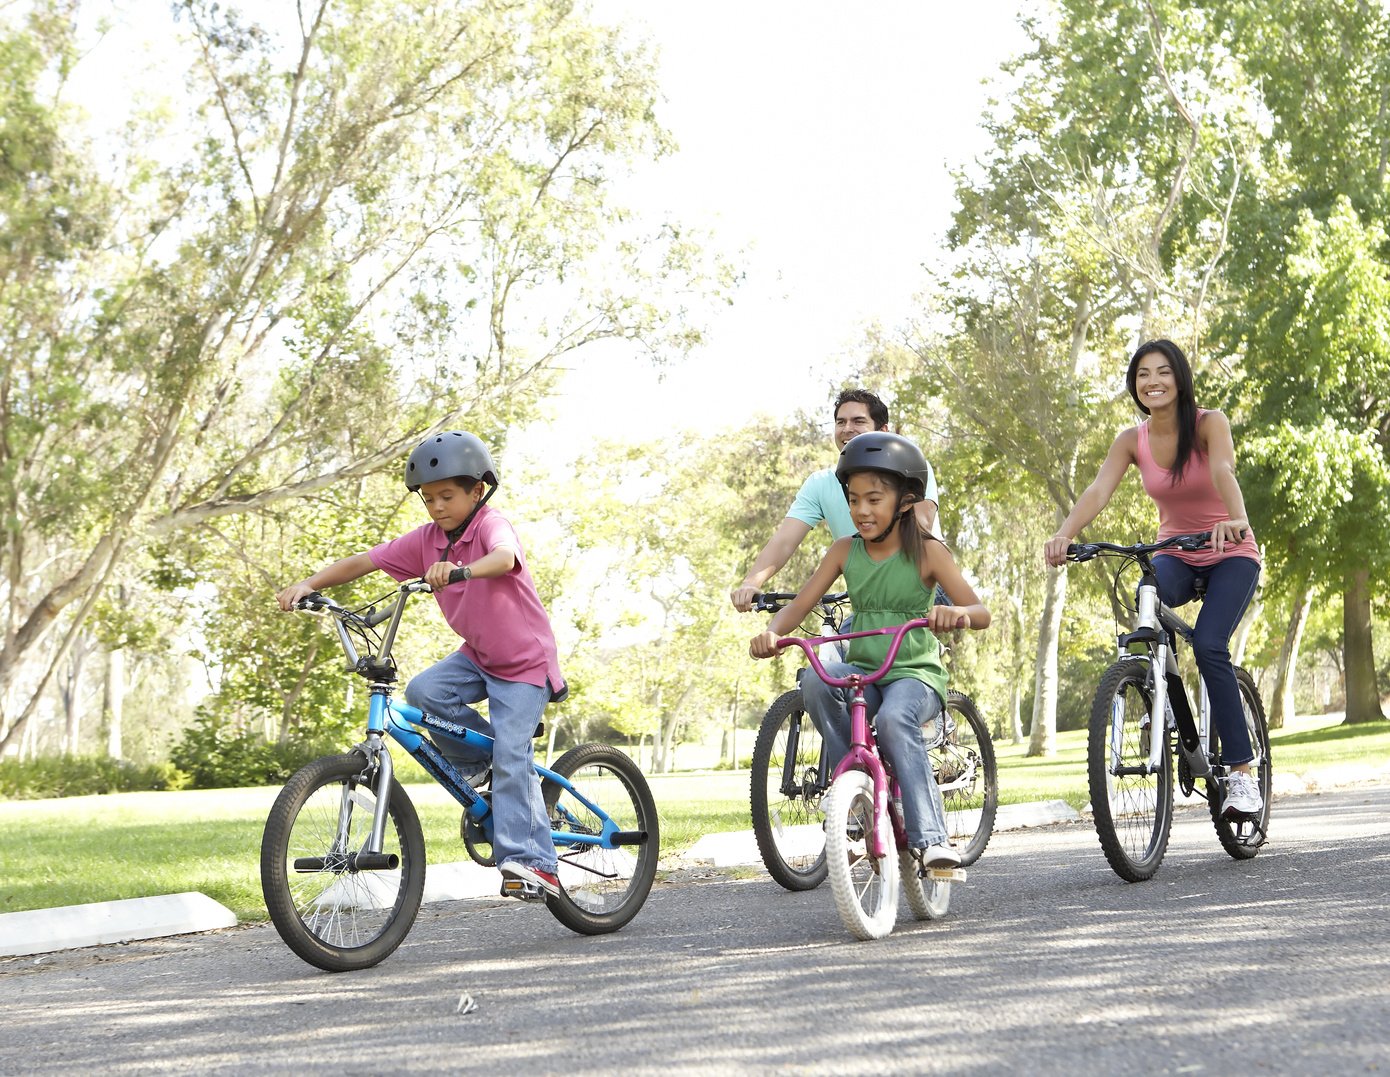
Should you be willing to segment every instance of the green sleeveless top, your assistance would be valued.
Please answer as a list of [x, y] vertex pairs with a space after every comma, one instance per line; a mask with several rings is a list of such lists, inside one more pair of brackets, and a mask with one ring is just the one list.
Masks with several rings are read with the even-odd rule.
[[[873, 561], [866, 552], [863, 538], [855, 536], [843, 571], [853, 608], [853, 630], [858, 631], [898, 625], [926, 614], [933, 605], [935, 593], [924, 585], [918, 570], [906, 555], [896, 554], [882, 561]], [[904, 637], [893, 666], [878, 684], [906, 678], [921, 680], [934, 690], [944, 703], [947, 695], [948, 674], [942, 662], [939, 645], [935, 635], [925, 628], [911, 630]], [[884, 661], [893, 637], [887, 634], [850, 640], [848, 661], [869, 673], [875, 671]]]

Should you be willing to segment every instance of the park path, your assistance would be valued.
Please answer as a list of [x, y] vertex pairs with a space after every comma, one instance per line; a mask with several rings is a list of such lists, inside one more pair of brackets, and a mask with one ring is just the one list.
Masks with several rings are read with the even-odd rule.
[[1109, 872], [1088, 825], [1075, 824], [998, 834], [942, 922], [900, 922], [892, 937], [869, 944], [849, 940], [826, 891], [788, 894], [764, 877], [736, 878], [712, 870], [699, 883], [659, 886], [636, 921], [615, 935], [584, 939], [567, 932], [542, 909], [482, 898], [427, 906], [403, 948], [376, 969], [334, 977], [294, 959], [269, 926], [0, 962], [8, 1009], [0, 1073], [373, 1072], [509, 1071], [532, 1073], [1010, 1073], [1082, 1075], [1145, 1072], [1351, 1073], [1383, 1068], [1390, 1043], [1390, 948], [1384, 913], [1390, 886], [1390, 784], [1278, 799], [1270, 844], [1254, 861], [1234, 862], [1220, 850], [1204, 812], [1180, 811], [1167, 859], [1154, 881], [1129, 886]]

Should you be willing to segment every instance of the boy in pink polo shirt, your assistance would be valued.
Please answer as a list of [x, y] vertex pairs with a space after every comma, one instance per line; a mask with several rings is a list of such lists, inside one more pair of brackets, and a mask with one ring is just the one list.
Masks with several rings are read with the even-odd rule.
[[[460, 649], [410, 680], [405, 691], [407, 702], [421, 710], [493, 736], [491, 807], [494, 819], [494, 850], [505, 879], [503, 894], [535, 900], [558, 892], [557, 859], [539, 782], [532, 770], [532, 740], [546, 704], [565, 695], [553, 632], [526, 565], [522, 545], [508, 520], [485, 504], [500, 483], [487, 447], [472, 433], [450, 431], [426, 439], [411, 454], [405, 468], [406, 486], [420, 495], [433, 521], [400, 537], [333, 563], [277, 595], [278, 604], [287, 611], [312, 591], [345, 583], [378, 569], [399, 581], [422, 578], [429, 583], [448, 624], [465, 640]], [[449, 573], [462, 567], [466, 581], [449, 587]], [[486, 720], [469, 704], [489, 700], [489, 716]], [[450, 754], [451, 760], [465, 766], [482, 762]]]

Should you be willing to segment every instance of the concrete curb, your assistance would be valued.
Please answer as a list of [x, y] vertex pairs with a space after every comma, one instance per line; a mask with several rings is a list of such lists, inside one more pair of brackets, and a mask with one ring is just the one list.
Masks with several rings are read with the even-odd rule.
[[153, 897], [127, 899], [38, 910], [0, 914], [0, 956], [21, 956], [112, 943], [116, 943], [232, 927], [238, 923], [232, 911], [197, 891]]
[[[689, 849], [674, 861], [690, 866], [728, 867], [745, 866], [760, 866], [762, 862], [753, 831], [749, 830], [704, 835]], [[1063, 800], [1001, 805], [996, 812], [994, 831], [1013, 830], [1079, 820], [1080, 814]], [[811, 848], [817, 848], [823, 839], [819, 825], [800, 828]], [[788, 836], [793, 844], [799, 835], [792, 833]]]

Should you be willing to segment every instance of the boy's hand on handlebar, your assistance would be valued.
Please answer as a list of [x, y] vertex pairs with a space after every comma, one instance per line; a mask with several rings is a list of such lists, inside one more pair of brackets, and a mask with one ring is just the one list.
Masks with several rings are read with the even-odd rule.
[[1071, 537], [1059, 532], [1047, 540], [1044, 549], [1044, 557], [1047, 564], [1054, 567], [1065, 564], [1067, 560], [1067, 549], [1072, 541]]
[[949, 631], [959, 629], [967, 629], [971, 627], [971, 621], [968, 613], [964, 608], [950, 605], [939, 605], [932, 608], [927, 615], [930, 629], [934, 632]]
[[422, 578], [430, 585], [432, 589], [438, 591], [449, 585], [450, 574], [461, 567], [461, 563], [457, 563], [450, 561], [440, 561], [433, 564], [427, 569]]
[[281, 590], [276, 596], [277, 602], [282, 611], [289, 611], [294, 610], [298, 602], [309, 595], [315, 593], [316, 589], [305, 581], [300, 581]]
[[752, 657], [756, 659], [766, 659], [774, 657], [777, 652], [776, 644], [779, 637], [774, 632], [764, 631], [751, 639], [749, 650]]

